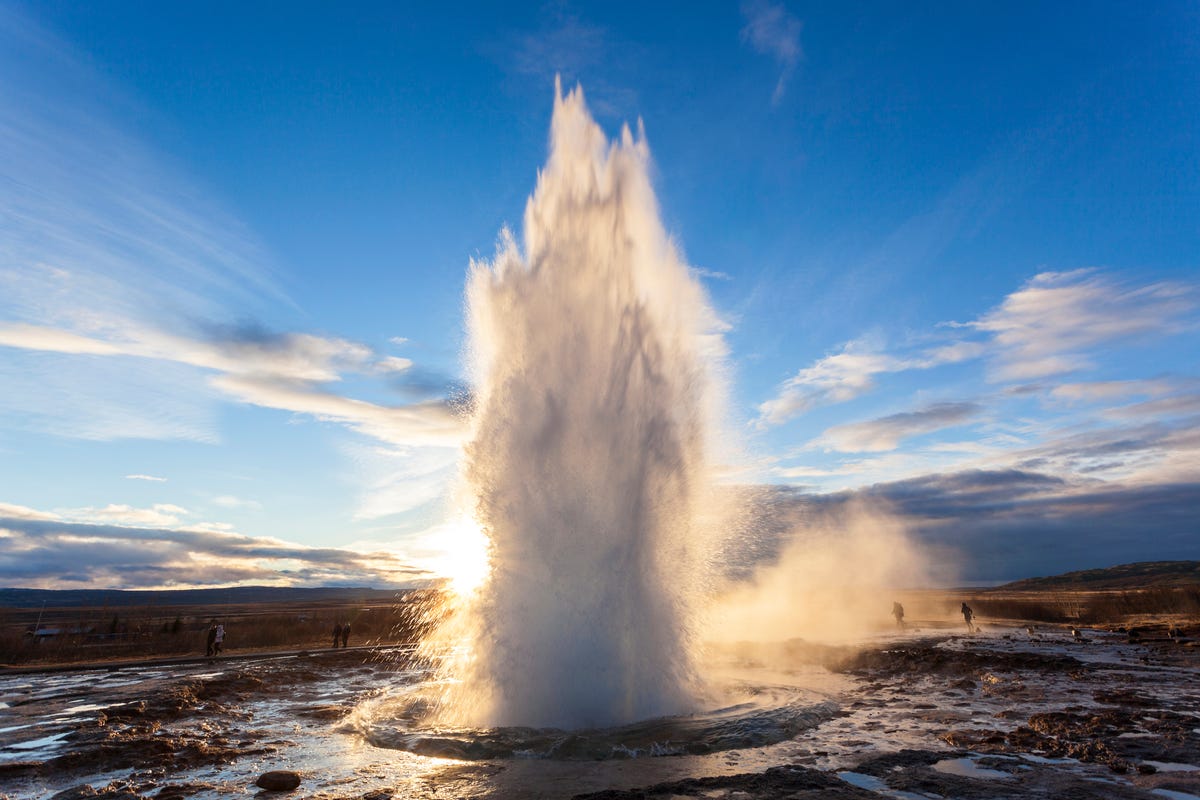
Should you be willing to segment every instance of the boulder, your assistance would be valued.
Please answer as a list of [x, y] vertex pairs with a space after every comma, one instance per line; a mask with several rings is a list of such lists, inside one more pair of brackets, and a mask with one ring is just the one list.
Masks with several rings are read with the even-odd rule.
[[301, 783], [300, 775], [296, 771], [286, 770], [273, 770], [260, 775], [256, 781], [255, 785], [268, 791], [290, 791], [296, 789]]

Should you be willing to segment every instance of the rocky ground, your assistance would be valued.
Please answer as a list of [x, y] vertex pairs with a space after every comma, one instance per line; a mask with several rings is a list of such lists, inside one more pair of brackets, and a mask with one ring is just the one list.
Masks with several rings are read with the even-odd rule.
[[[201, 665], [189, 670], [120, 671], [0, 678], [0, 793], [12, 798], [180, 798], [256, 794], [327, 800], [448, 797], [727, 798], [1175, 798], [1200, 798], [1200, 649], [1152, 631], [1131, 642], [1124, 633], [1025, 630], [1014, 626], [980, 634], [912, 633], [860, 649], [811, 647], [796, 642], [742, 652], [736, 657], [777, 672], [812, 673], [815, 661], [830, 669], [837, 716], [781, 745], [708, 755], [593, 762], [510, 760], [463, 763], [366, 746], [350, 724], [355, 706], [406, 675], [410, 665], [397, 658], [365, 660], [363, 652], [325, 652], [285, 660]], [[271, 770], [277, 773], [269, 790], [254, 782]]]

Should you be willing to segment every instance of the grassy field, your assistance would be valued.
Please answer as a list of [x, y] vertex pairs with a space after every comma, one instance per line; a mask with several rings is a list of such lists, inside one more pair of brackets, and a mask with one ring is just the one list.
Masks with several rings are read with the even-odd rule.
[[349, 645], [396, 644], [420, 640], [440, 605], [435, 591], [421, 590], [397, 593], [390, 603], [341, 601], [232, 604], [0, 609], [0, 665], [29, 665], [164, 657], [205, 654], [207, 630], [216, 621], [227, 629], [223, 652], [305, 649], [331, 646], [334, 625], [350, 624]]
[[1200, 618], [1200, 587], [1157, 587], [1145, 589], [1102, 590], [992, 591], [968, 594], [966, 601], [979, 616], [1023, 621], [1113, 627], [1141, 624], [1150, 618], [1172, 624], [1195, 624]]
[[[94, 593], [77, 596], [49, 593], [49, 597], [73, 597], [74, 606], [33, 607], [26, 597], [23, 607], [0, 607], [0, 664], [16, 666], [204, 655], [208, 628], [218, 621], [226, 627], [225, 653], [330, 647], [335, 624], [351, 625], [350, 645], [389, 645], [420, 641], [443, 608], [442, 597], [436, 589], [419, 589], [393, 593], [363, 589], [356, 597], [312, 594], [308, 599], [265, 600], [267, 590], [246, 590], [236, 602], [211, 602], [214, 593]], [[892, 598], [904, 601], [908, 623], [952, 627], [961, 622], [960, 602], [968, 602], [980, 623], [1030, 623], [1118, 628], [1149, 626], [1184, 629], [1200, 635], [1200, 562], [1152, 562], [1032, 579], [989, 589], [907, 591], [880, 601], [880, 625], [886, 627]], [[7, 590], [15, 600], [24, 590]]]

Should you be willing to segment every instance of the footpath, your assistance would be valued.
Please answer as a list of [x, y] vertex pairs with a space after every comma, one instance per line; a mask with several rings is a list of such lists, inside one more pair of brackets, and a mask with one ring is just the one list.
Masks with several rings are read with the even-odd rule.
[[380, 653], [415, 648], [415, 642], [384, 645], [360, 645], [342, 648], [323, 647], [282, 650], [243, 651], [237, 650], [226, 652], [216, 656], [196, 655], [173, 656], [158, 658], [138, 658], [96, 661], [66, 662], [47, 664], [13, 665], [0, 665], [0, 677], [8, 675], [55, 673], [102, 670], [111, 671], [134, 668], [208, 664], [303, 657], [326, 657], [355, 652], [366, 653]]

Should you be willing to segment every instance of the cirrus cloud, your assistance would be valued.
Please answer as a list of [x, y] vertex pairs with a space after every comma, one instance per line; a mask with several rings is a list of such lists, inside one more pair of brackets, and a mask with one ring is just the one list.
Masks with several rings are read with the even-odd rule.
[[1106, 343], [1174, 334], [1195, 323], [1187, 318], [1196, 309], [1195, 287], [1175, 282], [1159, 282], [1141, 286], [1119, 281], [1090, 268], [1063, 272], [1045, 272], [1035, 276], [994, 310], [963, 326], [990, 334], [995, 364], [993, 379], [1000, 382], [1025, 381], [1080, 371], [1095, 365], [1089, 351]]
[[825, 431], [815, 444], [844, 452], [882, 452], [896, 449], [904, 439], [964, 424], [981, 414], [982, 406], [971, 402], [942, 402], [915, 411], [903, 412], [864, 422], [835, 426]]
[[772, 104], [779, 105], [786, 90], [787, 84], [803, 54], [800, 43], [801, 21], [791, 14], [784, 5], [773, 3], [768, 0], [743, 0], [741, 11], [746, 23], [741, 32], [742, 41], [748, 43], [756, 52], [773, 58], [782, 70], [772, 92]]

